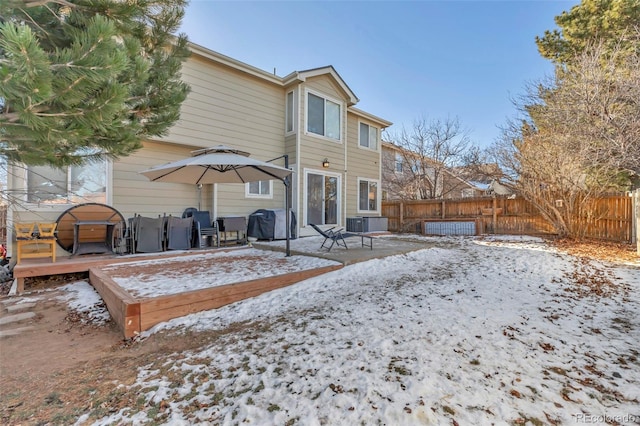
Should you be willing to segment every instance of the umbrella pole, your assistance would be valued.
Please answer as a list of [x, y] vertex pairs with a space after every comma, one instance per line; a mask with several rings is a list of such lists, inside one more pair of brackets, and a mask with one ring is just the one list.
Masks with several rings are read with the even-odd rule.
[[[285, 256], [287, 257], [291, 256], [290, 249], [290, 228], [291, 224], [290, 211], [291, 206], [290, 205], [290, 182], [291, 184], [290, 178], [291, 174], [282, 180], [285, 186], [285, 198], [286, 230], [286, 247]], [[288, 156], [286, 153], [284, 156], [285, 168], [289, 168], [288, 161]]]

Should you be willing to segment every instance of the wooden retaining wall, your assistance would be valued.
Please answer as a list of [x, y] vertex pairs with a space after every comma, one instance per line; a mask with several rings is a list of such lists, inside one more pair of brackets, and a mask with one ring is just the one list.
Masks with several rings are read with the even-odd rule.
[[307, 270], [204, 289], [150, 298], [136, 299], [120, 286], [101, 269], [94, 268], [90, 269], [90, 282], [98, 292], [104, 301], [111, 316], [121, 329], [125, 338], [131, 338], [161, 322], [193, 313], [217, 308], [273, 290], [291, 285], [300, 281], [340, 269], [344, 265], [334, 265]]

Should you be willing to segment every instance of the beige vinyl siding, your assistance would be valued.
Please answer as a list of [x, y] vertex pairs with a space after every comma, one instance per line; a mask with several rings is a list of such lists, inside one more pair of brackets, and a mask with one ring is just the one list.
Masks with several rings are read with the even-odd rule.
[[255, 198], [249, 198], [245, 197], [245, 184], [218, 184], [217, 205], [215, 208], [217, 217], [230, 216], [243, 216], [248, 217], [250, 214], [259, 209], [281, 209], [285, 208], [284, 189], [283, 181], [273, 180], [272, 184], [273, 194], [273, 199]]
[[347, 99], [344, 92], [334, 80], [328, 74], [319, 76], [308, 78], [304, 85], [308, 89], [319, 92], [333, 98], [338, 99], [346, 103]]
[[[193, 88], [181, 110], [181, 118], [164, 140], [203, 147], [209, 147], [222, 144], [248, 151], [252, 158], [267, 161], [285, 154], [284, 122], [285, 118], [285, 88], [247, 74], [193, 55], [183, 66], [183, 79]], [[218, 216], [246, 216], [260, 208], [284, 208], [283, 184], [279, 181], [273, 181], [273, 199], [260, 199], [245, 197], [245, 184], [217, 184], [217, 200], [213, 201], [213, 185], [204, 185], [208, 196], [202, 206]], [[284, 165], [283, 160], [279, 160], [273, 164]]]
[[[284, 88], [225, 66], [208, 61], [193, 55], [183, 66], [183, 79], [190, 85], [192, 90], [182, 107], [180, 120], [171, 129], [164, 141], [200, 147], [210, 147], [218, 144], [239, 145], [255, 154], [258, 150], [265, 151], [265, 157], [283, 149], [285, 107]], [[272, 146], [271, 150], [265, 150], [264, 145]]]
[[[373, 122], [359, 117], [352, 113], [348, 114], [347, 132], [348, 136], [347, 153], [348, 162], [347, 191], [346, 197], [347, 203], [347, 217], [362, 215], [362, 213], [358, 213], [358, 178], [370, 179], [378, 182], [379, 190], [381, 185], [380, 166], [380, 128]], [[359, 126], [361, 122], [369, 125], [378, 128], [378, 140], [377, 142], [378, 150], [363, 149], [359, 145]], [[372, 212], [371, 215], [378, 215], [378, 212]], [[378, 196], [382, 196], [380, 190]]]
[[[132, 217], [135, 213], [153, 217], [164, 214], [181, 215], [186, 207], [197, 207], [198, 194], [196, 185], [158, 182], [152, 182], [138, 172], [157, 165], [181, 159], [190, 156], [190, 151], [195, 148], [163, 143], [145, 141], [143, 149], [128, 157], [122, 159], [113, 165], [113, 206], [122, 213], [125, 218]], [[203, 185], [203, 205], [207, 200], [207, 185]]]
[[[301, 85], [302, 96], [300, 113], [301, 119], [301, 127], [303, 130], [300, 134], [300, 163], [301, 171], [303, 168], [322, 169], [322, 162], [324, 158], [329, 159], [331, 166], [327, 171], [343, 173], [345, 164], [344, 157], [344, 148], [346, 112], [346, 104], [344, 99], [337, 87], [327, 76], [320, 76], [309, 79], [305, 84]], [[329, 100], [341, 101], [341, 141], [334, 140], [318, 135], [310, 134], [306, 132], [306, 118], [307, 96], [308, 90], [315, 94], [329, 98]]]

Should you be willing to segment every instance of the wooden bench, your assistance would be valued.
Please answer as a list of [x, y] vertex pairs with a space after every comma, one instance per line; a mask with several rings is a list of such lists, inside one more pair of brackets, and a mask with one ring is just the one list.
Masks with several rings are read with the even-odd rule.
[[56, 223], [19, 223], [15, 224], [16, 239], [17, 243], [16, 248], [16, 264], [19, 264], [22, 259], [29, 258], [39, 258], [52, 257], [52, 262], [56, 262]]

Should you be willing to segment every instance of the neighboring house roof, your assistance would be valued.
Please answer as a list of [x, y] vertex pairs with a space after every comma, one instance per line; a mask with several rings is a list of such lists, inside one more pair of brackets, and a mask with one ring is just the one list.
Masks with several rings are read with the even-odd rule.
[[[492, 182], [480, 180], [470, 180], [465, 178], [457, 172], [458, 168], [451, 169], [447, 168], [441, 168], [447, 182], [456, 187], [456, 189], [462, 189], [460, 186], [475, 190], [476, 191], [485, 192], [492, 189]], [[440, 166], [437, 161], [429, 158], [423, 157], [419, 154], [406, 149], [406, 148], [399, 146], [389, 141], [383, 141], [382, 144], [383, 151], [395, 151], [395, 152], [408, 154], [422, 161], [430, 161], [435, 167]], [[385, 170], [383, 170], [383, 179], [385, 174]], [[450, 182], [458, 182], [454, 184]], [[502, 192], [495, 191], [500, 194]]]
[[514, 192], [499, 182], [499, 179], [495, 177], [500, 175], [500, 167], [496, 164], [491, 163], [489, 164], [485, 164], [478, 167], [470, 168], [460, 167], [453, 169], [453, 172], [462, 179], [472, 182], [479, 188], [487, 188], [483, 190], [500, 195], [510, 195]]

